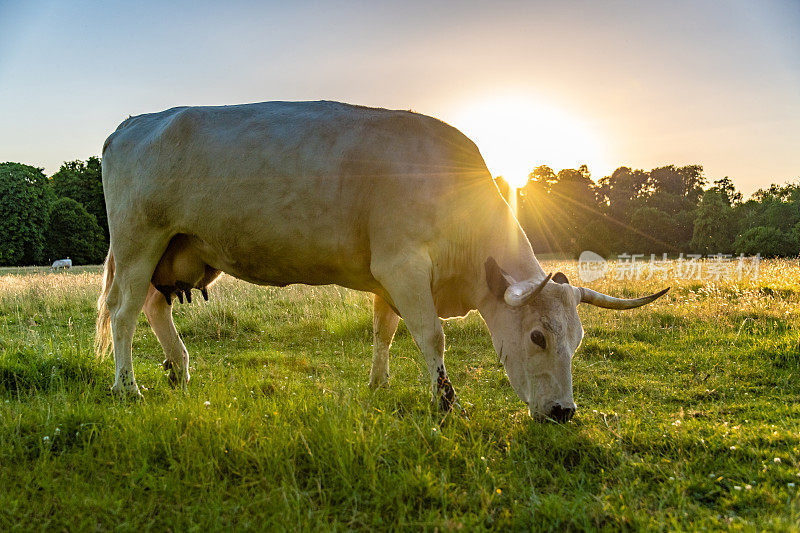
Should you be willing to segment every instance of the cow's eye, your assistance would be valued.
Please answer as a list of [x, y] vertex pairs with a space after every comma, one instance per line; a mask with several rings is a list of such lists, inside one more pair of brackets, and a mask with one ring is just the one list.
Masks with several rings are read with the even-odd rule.
[[530, 335], [532, 342], [537, 345], [543, 349], [547, 348], [546, 347], [546, 340], [542, 332], [538, 330], [533, 330]]

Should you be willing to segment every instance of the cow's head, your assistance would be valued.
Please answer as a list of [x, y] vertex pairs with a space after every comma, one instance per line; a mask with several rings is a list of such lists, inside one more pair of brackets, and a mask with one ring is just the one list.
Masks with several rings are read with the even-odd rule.
[[535, 418], [551, 418], [561, 422], [571, 419], [576, 409], [573, 396], [571, 360], [583, 337], [583, 331], [577, 311], [578, 304], [585, 303], [611, 309], [631, 309], [651, 302], [665, 293], [668, 289], [646, 297], [634, 299], [621, 299], [602, 294], [586, 288], [572, 286], [564, 274], [560, 272], [542, 279], [517, 281], [499, 267], [491, 256], [485, 263], [486, 278], [491, 302], [487, 307], [484, 316], [491, 333], [493, 343], [512, 386], [522, 400], [528, 405], [531, 416]]

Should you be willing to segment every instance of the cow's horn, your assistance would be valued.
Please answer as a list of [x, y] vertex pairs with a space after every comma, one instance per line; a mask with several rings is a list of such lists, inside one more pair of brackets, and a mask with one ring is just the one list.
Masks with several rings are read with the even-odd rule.
[[667, 293], [670, 287], [651, 295], [639, 298], [631, 299], [618, 298], [594, 291], [580, 286], [581, 302], [608, 309], [625, 310], [642, 306], [650, 303]]
[[538, 283], [531, 281], [525, 281], [516, 283], [509, 286], [504, 295], [504, 300], [509, 306], [516, 307], [523, 305], [536, 296], [545, 286], [552, 277], [552, 273]]

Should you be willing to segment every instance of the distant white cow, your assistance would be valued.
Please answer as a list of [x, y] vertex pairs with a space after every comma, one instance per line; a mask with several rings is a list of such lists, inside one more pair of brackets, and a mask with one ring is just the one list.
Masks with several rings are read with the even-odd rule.
[[72, 261], [69, 257], [68, 259], [55, 260], [51, 266], [51, 270], [58, 271], [64, 269], [72, 269]]
[[485, 319], [498, 355], [515, 390], [534, 416], [568, 420], [575, 411], [570, 361], [584, 334], [576, 309], [581, 303], [614, 309], [630, 309], [652, 302], [666, 291], [634, 300], [619, 299], [569, 284], [564, 274], [546, 275], [508, 204], [503, 200], [476, 146], [458, 130], [436, 119], [410, 112], [374, 109], [331, 102], [272, 102], [234, 106], [177, 108], [127, 119], [107, 140], [103, 152], [103, 185], [108, 212], [110, 246], [99, 305], [97, 348], [101, 355], [113, 341], [116, 374], [113, 391], [140, 395], [132, 368], [131, 345], [138, 316], [143, 309], [164, 350], [175, 380], [184, 384], [189, 380], [187, 352], [172, 320], [172, 296], [190, 301], [192, 288], [203, 292], [221, 272], [261, 285], [336, 284], [374, 294], [374, 336], [371, 386], [382, 386], [388, 381], [388, 350], [401, 317], [425, 357], [434, 393], [446, 411], [456, 402], [444, 365], [444, 334], [439, 318], [461, 316], [476, 308]]

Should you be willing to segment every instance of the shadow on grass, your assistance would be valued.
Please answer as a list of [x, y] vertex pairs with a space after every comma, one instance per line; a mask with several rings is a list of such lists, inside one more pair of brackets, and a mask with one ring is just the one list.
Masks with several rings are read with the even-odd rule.
[[0, 360], [0, 393], [8, 393], [12, 395], [59, 390], [72, 385], [82, 388], [93, 385], [102, 378], [102, 370], [94, 359], [73, 357], [49, 356], [44, 357], [33, 352], [28, 350], [8, 353]]

